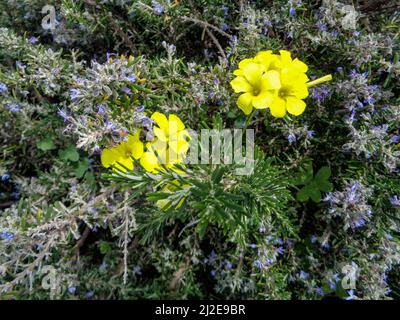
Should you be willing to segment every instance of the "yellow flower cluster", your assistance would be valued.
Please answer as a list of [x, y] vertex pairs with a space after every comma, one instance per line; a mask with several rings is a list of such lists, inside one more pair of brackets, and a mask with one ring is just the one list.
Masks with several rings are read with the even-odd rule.
[[280, 50], [280, 54], [273, 54], [272, 51], [260, 51], [254, 58], [244, 59], [239, 64], [239, 68], [233, 72], [236, 77], [230, 84], [236, 93], [242, 93], [237, 100], [238, 107], [247, 115], [251, 113], [254, 109], [264, 109], [269, 108], [271, 113], [274, 117], [284, 117], [287, 112], [293, 115], [298, 116], [304, 112], [306, 105], [303, 100], [309, 95], [308, 88], [312, 86], [332, 79], [331, 75], [326, 76], [311, 82], [310, 83], [306, 73], [308, 69], [307, 65], [298, 59], [292, 59], [290, 51]]
[[156, 173], [166, 167], [178, 172], [178, 168], [173, 167], [177, 164], [182, 163], [186, 156], [189, 146], [188, 140], [190, 136], [183, 123], [178, 116], [171, 114], [168, 118], [162, 113], [156, 112], [150, 117], [156, 124], [153, 129], [155, 136], [154, 140], [145, 144], [140, 139], [140, 130], [133, 135], [128, 135], [127, 141], [122, 142], [116, 146], [104, 149], [101, 156], [101, 162], [103, 166], [107, 168], [111, 167], [115, 171], [125, 172], [134, 168], [134, 160], [139, 160], [141, 166], [148, 172]]

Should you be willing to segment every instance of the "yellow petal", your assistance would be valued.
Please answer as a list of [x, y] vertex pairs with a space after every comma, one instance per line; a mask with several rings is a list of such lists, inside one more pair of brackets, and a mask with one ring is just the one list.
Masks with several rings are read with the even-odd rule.
[[254, 87], [259, 87], [261, 84], [261, 77], [264, 69], [262, 65], [258, 63], [249, 63], [244, 66], [243, 71], [244, 76], [249, 83]]
[[281, 88], [281, 84], [279, 71], [271, 70], [267, 72], [262, 76], [262, 90], [273, 90]]
[[132, 146], [132, 155], [134, 159], [139, 159], [143, 154], [144, 150], [144, 146], [142, 142], [140, 141], [136, 141]]
[[238, 69], [242, 69], [248, 64], [253, 62], [255, 61], [251, 58], [246, 58], [248, 59], [244, 59], [240, 61], [238, 67], [240, 68]]
[[243, 77], [242, 76], [238, 76], [230, 82], [231, 85], [234, 90], [235, 93], [246, 92], [252, 91], [253, 89], [253, 88], [249, 82]]
[[297, 116], [303, 113], [305, 109], [306, 105], [306, 104], [303, 100], [293, 97], [290, 97], [286, 98], [286, 107], [288, 112], [293, 115]]
[[189, 148], [189, 143], [185, 140], [173, 140], [169, 142], [169, 146], [176, 154], [186, 153]]
[[292, 61], [291, 54], [289, 51], [285, 50], [280, 50], [281, 59], [282, 67], [289, 67]]
[[165, 115], [161, 113], [157, 112], [154, 112], [151, 117], [151, 119], [153, 119], [160, 128], [166, 132], [168, 132], [168, 121]]
[[286, 102], [282, 98], [276, 97], [275, 98], [270, 107], [270, 111], [272, 116], [280, 118], [285, 116], [286, 112]]
[[130, 157], [128, 158], [122, 158], [121, 156], [113, 166], [115, 171], [119, 171], [126, 172], [126, 168], [130, 170], [133, 170], [134, 166], [132, 159]]
[[297, 58], [295, 58], [292, 62], [291, 66], [299, 72], [304, 73], [306, 73], [308, 71], [308, 67], [305, 63], [301, 61]]
[[153, 131], [156, 137], [160, 140], [165, 142], [167, 141], [167, 137], [164, 131], [164, 130], [161, 129], [157, 127], [153, 127]]
[[119, 156], [114, 152], [113, 148], [109, 149], [104, 149], [102, 152], [101, 157], [101, 161], [102, 165], [106, 168], [110, 167], [117, 159]]
[[241, 69], [237, 69], [233, 71], [233, 74], [237, 76], [243, 76], [243, 71]]
[[273, 101], [274, 97], [273, 93], [269, 91], [263, 91], [258, 95], [252, 98], [252, 105], [257, 109], [264, 109], [270, 106]]
[[238, 106], [246, 115], [250, 114], [253, 109], [252, 104], [252, 100], [254, 96], [250, 93], [245, 93], [241, 95], [240, 95], [237, 101], [237, 104]]
[[309, 94], [308, 88], [306, 84], [299, 84], [294, 87], [292, 91], [293, 95], [297, 97], [295, 98], [301, 99], [305, 99]]
[[177, 130], [178, 131], [184, 130], [185, 128], [185, 126], [181, 120], [177, 115], [171, 114], [169, 116], [169, 124], [170, 126], [174, 126]]
[[155, 154], [151, 152], [145, 152], [141, 158], [140, 159], [140, 163], [141, 165], [146, 171], [151, 172], [157, 172], [160, 167], [159, 161], [158, 160]]

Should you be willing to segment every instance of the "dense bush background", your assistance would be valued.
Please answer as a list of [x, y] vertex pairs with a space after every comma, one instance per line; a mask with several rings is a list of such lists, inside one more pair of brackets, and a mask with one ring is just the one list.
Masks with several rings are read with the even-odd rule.
[[[400, 244], [399, 123], [400, 119], [399, 92], [400, 69], [399, 58], [400, 12], [396, 1], [228, 1], [195, 0], [189, 1], [77, 0], [1, 0], [0, 5], [0, 294], [1, 299], [86, 299], [178, 298], [317, 299], [330, 297], [372, 299], [398, 298], [400, 294], [399, 278]], [[159, 185], [139, 170], [130, 180], [111, 177], [99, 162], [100, 149], [122, 140], [126, 132], [138, 126], [137, 107], [144, 106], [147, 113], [157, 111], [177, 113], [190, 128], [242, 128], [247, 118], [236, 106], [236, 97], [229, 84], [239, 61], [260, 51], [286, 49], [309, 65], [309, 76], [314, 77], [332, 73], [333, 81], [311, 90], [305, 113], [298, 117], [275, 119], [267, 112], [257, 114], [249, 127], [256, 129], [257, 156], [256, 173], [252, 176], [235, 176], [230, 166], [193, 167], [189, 179], [193, 191], [180, 209], [163, 211], [153, 204]], [[41, 8], [48, 4], [56, 6], [57, 25], [54, 30], [43, 30]], [[342, 289], [343, 268], [346, 264], [356, 269], [356, 288], [351, 291]]]

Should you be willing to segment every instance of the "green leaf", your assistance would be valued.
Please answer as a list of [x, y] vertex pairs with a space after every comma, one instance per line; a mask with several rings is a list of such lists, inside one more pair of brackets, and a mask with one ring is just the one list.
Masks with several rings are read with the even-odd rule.
[[302, 168], [301, 168], [299, 173], [297, 177], [293, 180], [293, 184], [296, 185], [304, 185], [308, 183], [312, 180], [313, 176], [313, 172], [312, 163], [310, 162], [306, 162]]
[[37, 142], [37, 146], [40, 150], [45, 151], [47, 151], [55, 149], [56, 147], [52, 139], [48, 137]]
[[77, 151], [75, 146], [71, 144], [64, 150], [60, 150], [59, 152], [59, 156], [61, 160], [68, 161], [68, 160], [74, 162], [78, 161], [79, 159], [79, 154]]
[[100, 253], [104, 255], [111, 251], [111, 247], [109, 243], [105, 241], [101, 241], [99, 244], [99, 247]]
[[75, 170], [75, 174], [78, 179], [82, 178], [88, 169], [89, 167], [89, 162], [87, 158], [79, 162], [77, 168]]
[[309, 198], [308, 191], [307, 193], [307, 188], [306, 186], [304, 187], [298, 191], [296, 197], [298, 201], [304, 202], [308, 200]]
[[321, 167], [319, 171], [317, 173], [315, 177], [315, 180], [318, 184], [323, 183], [328, 180], [331, 174], [331, 171], [329, 167], [325, 166], [323, 167]]
[[325, 192], [329, 192], [333, 190], [333, 185], [329, 181], [325, 181], [320, 183], [319, 182], [318, 186], [321, 191]]
[[318, 186], [313, 183], [312, 185], [307, 186], [307, 192], [310, 197], [313, 201], [317, 203], [321, 201], [321, 193], [318, 187]]

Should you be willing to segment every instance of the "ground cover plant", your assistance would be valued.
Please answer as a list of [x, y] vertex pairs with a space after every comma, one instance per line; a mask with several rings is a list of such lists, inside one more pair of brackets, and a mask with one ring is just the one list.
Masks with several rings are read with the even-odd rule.
[[[396, 0], [364, 1], [156, 0], [1, 0], [0, 9], [0, 299], [398, 299], [400, 295], [400, 183], [399, 179], [400, 151], [400, 64], [399, 60], [400, 10]], [[235, 154], [245, 155], [246, 132], [253, 132], [254, 144], [251, 174], [238, 174], [239, 164], [224, 162], [203, 164], [186, 161], [197, 131], [239, 129], [243, 142]]]

